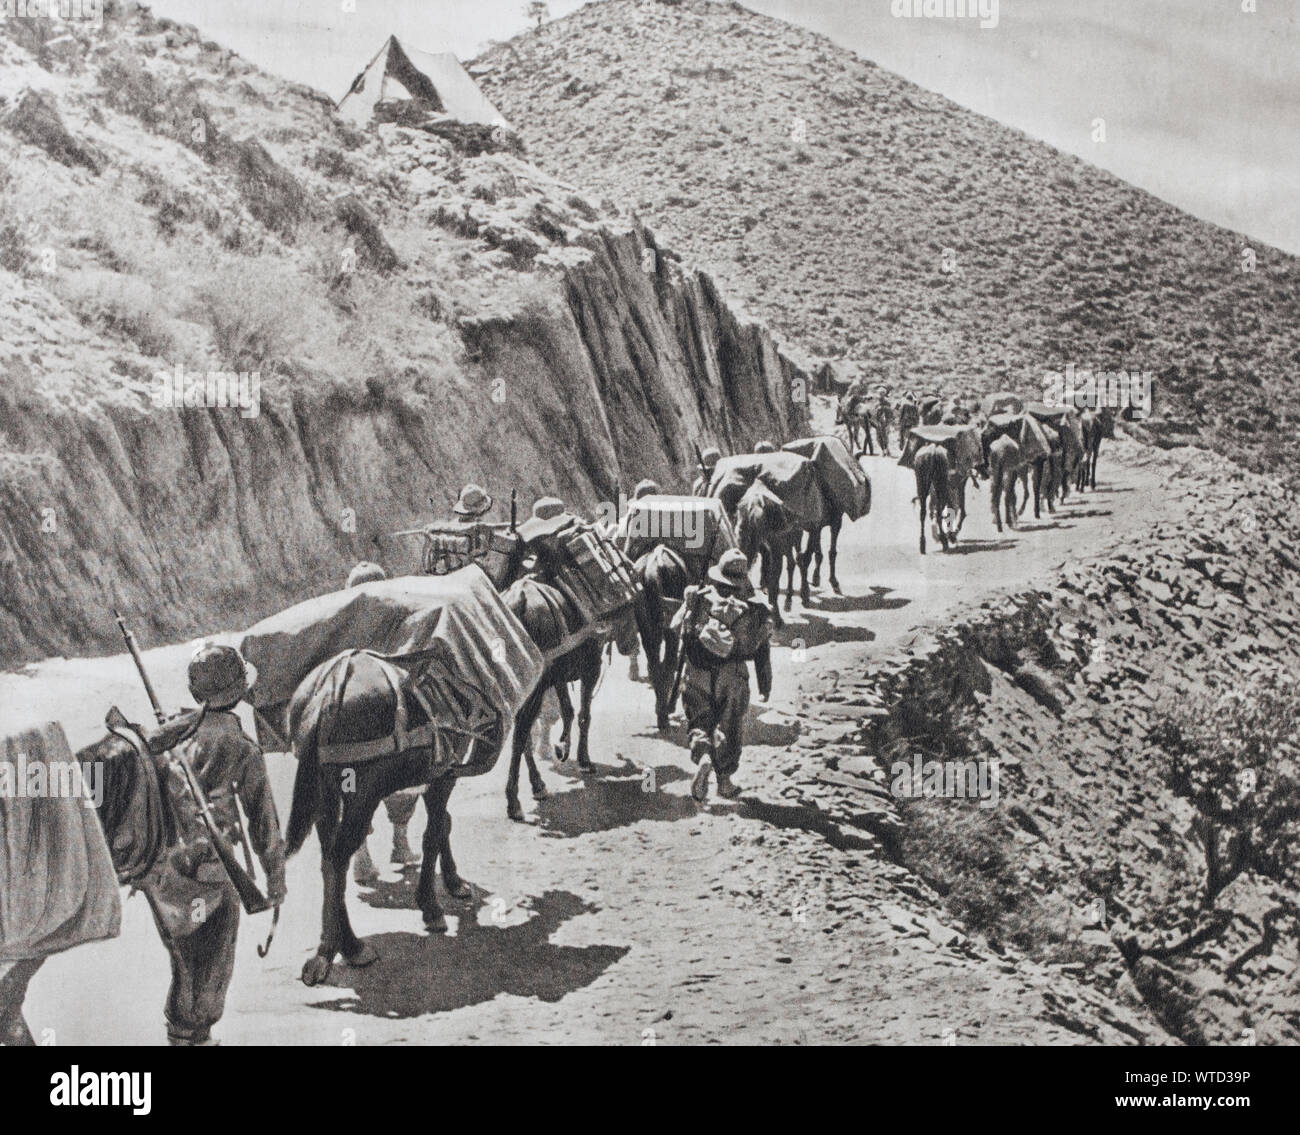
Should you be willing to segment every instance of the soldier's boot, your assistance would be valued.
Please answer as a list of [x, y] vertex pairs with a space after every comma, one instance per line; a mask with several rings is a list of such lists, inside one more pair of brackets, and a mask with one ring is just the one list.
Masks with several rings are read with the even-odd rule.
[[408, 840], [407, 825], [394, 823], [392, 858], [395, 863], [401, 866], [409, 866], [419, 864], [421, 860], [419, 855], [411, 847]]
[[[733, 799], [741, 794], [741, 788], [733, 782], [730, 775], [719, 771], [716, 776], [717, 782], [717, 789], [719, 796], [728, 799]], [[715, 753], [725, 748], [726, 742], [726, 734], [720, 729], [716, 729], [713, 740]]]
[[691, 795], [697, 802], [702, 803], [707, 799], [709, 788], [709, 778], [713, 768], [712, 757], [712, 745], [709, 737], [700, 731], [693, 731], [691, 750], [691, 757], [697, 764], [697, 769], [691, 785]]
[[353, 877], [356, 882], [363, 885], [372, 885], [378, 881], [379, 873], [371, 857], [368, 846], [368, 841], [364, 841], [353, 857]]

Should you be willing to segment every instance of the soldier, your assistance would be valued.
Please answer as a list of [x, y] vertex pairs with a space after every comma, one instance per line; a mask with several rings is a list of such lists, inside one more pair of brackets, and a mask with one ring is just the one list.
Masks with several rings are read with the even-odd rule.
[[719, 796], [732, 799], [742, 790], [731, 780], [739, 766], [743, 740], [743, 724], [750, 700], [747, 662], [754, 662], [760, 697], [765, 700], [770, 695], [772, 678], [770, 647], [773, 619], [768, 603], [755, 593], [749, 578], [749, 561], [741, 551], [730, 548], [708, 574], [708, 583], [689, 589], [672, 625], [682, 632], [686, 662], [682, 698], [690, 732], [690, 759], [698, 766], [690, 792], [699, 803], [707, 798], [710, 773], [716, 771]]
[[490, 550], [489, 542], [481, 528], [482, 518], [493, 508], [493, 498], [479, 485], [471, 483], [463, 487], [453, 508], [457, 526], [465, 532], [448, 533], [444, 528], [437, 532], [427, 534], [423, 568], [426, 573], [439, 575], [448, 574], [482, 560]]
[[634, 489], [633, 498], [635, 500], [651, 495], [660, 495], [660, 487], [656, 481], [647, 478], [640, 481]]
[[697, 466], [699, 473], [692, 486], [691, 495], [699, 497], [706, 496], [717, 463], [721, 458], [721, 451], [715, 447], [709, 447], [700, 452], [700, 464]]
[[760, 440], [755, 444], [753, 452], [759, 454], [776, 452], [777, 448], [774, 443], [769, 440]]
[[[393, 828], [392, 861], [401, 866], [419, 864], [420, 858], [410, 846], [407, 829], [425, 786], [418, 786], [400, 791], [384, 798], [384, 806]], [[379, 873], [372, 859], [367, 838], [355, 855], [353, 862], [353, 877], [359, 884], [372, 885], [378, 881]], [[383, 567], [372, 562], [365, 561], [355, 565], [348, 577], [345, 587], [350, 588], [367, 583], [388, 579]]]
[[[169, 1044], [180, 1046], [215, 1046], [210, 1030], [222, 1016], [233, 969], [241, 901], [215, 853], [195, 806], [174, 773], [167, 776], [169, 798], [177, 826], [177, 841], [141, 884], [171, 960], [172, 979], [165, 1007]], [[280, 906], [286, 897], [284, 846], [261, 749], [243, 731], [234, 711], [257, 677], [232, 646], [204, 645], [193, 654], [188, 673], [191, 695], [207, 707], [206, 716], [183, 749], [222, 833], [236, 846], [244, 842], [237, 798], [248, 818], [247, 838], [263, 864], [270, 903]]]
[[882, 386], [878, 392], [877, 400], [872, 417], [876, 426], [877, 434], [882, 453], [886, 457], [890, 456], [889, 449], [889, 432], [892, 425], [894, 414], [889, 398], [888, 390]]

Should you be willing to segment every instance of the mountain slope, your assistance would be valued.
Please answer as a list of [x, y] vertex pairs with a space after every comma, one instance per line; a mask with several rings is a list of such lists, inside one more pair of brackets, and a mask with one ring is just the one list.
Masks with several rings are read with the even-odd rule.
[[1150, 370], [1156, 381], [1155, 433], [1171, 442], [1195, 438], [1259, 465], [1284, 465], [1298, 437], [1292, 373], [1300, 359], [1300, 273], [1294, 258], [1203, 222], [1089, 165], [915, 86], [819, 36], [735, 5], [700, 0], [605, 0], [492, 49], [479, 62], [483, 88], [524, 135], [535, 161], [632, 207], [780, 334], [816, 355], [835, 359], [842, 378], [858, 373], [924, 389], [1040, 391], [1046, 369]]

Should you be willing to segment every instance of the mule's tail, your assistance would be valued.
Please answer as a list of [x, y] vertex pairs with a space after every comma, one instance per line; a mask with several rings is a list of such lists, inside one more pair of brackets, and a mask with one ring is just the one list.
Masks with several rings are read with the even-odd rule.
[[316, 730], [313, 728], [302, 742], [295, 745], [295, 751], [298, 761], [286, 834], [287, 856], [292, 856], [300, 850], [313, 827], [321, 805], [320, 780]]

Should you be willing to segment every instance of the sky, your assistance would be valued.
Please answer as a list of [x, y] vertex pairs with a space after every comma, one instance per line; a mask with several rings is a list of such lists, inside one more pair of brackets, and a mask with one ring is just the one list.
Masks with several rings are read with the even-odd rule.
[[[998, 0], [996, 27], [981, 28], [979, 19], [901, 18], [892, 10], [906, 0], [746, 0], [747, 7], [825, 34], [837, 43], [925, 87], [1113, 172], [1200, 217], [1300, 255], [1300, 0]], [[153, 11], [192, 24], [260, 66], [339, 97], [391, 32], [421, 50], [453, 50], [464, 60], [526, 29], [525, 0], [153, 0]], [[550, 15], [557, 19], [581, 6], [580, 0], [548, 0]], [[1094, 140], [1097, 118], [1105, 121], [1105, 141]]]

